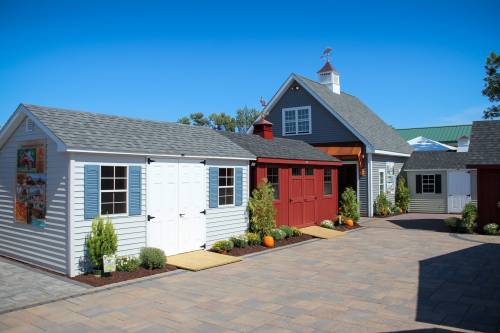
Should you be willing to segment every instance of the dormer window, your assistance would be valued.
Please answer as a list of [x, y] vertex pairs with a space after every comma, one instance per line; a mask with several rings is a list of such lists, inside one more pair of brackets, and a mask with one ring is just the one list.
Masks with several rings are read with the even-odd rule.
[[311, 106], [301, 106], [303, 107], [286, 108], [282, 109], [283, 125], [283, 136], [311, 134]]

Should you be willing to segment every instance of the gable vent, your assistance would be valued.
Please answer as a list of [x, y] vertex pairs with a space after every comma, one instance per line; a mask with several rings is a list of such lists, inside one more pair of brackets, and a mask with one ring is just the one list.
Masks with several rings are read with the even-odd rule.
[[27, 117], [25, 125], [26, 129], [26, 132], [33, 132], [34, 128], [34, 123], [32, 119], [28, 118]]

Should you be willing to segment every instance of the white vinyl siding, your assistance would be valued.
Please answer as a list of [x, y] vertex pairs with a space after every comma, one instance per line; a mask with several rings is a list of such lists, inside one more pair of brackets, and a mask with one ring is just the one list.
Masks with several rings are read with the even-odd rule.
[[[65, 274], [68, 272], [67, 261], [67, 183], [68, 168], [69, 162], [68, 157], [65, 153], [57, 152], [56, 144], [40, 129], [33, 124], [27, 126], [24, 119], [0, 151], [0, 254]], [[17, 144], [28, 141], [42, 140], [46, 143], [47, 183], [46, 195], [47, 199], [46, 226], [43, 228], [14, 222], [14, 208]]]
[[447, 176], [446, 171], [438, 171], [436, 170], [429, 173], [441, 175], [441, 181], [442, 193], [416, 193], [416, 175], [419, 174], [421, 175], [428, 172], [422, 171], [407, 171], [406, 176], [410, 193], [409, 208], [409, 212], [422, 213], [447, 213]]
[[[406, 158], [402, 157], [389, 156], [383, 155], [374, 154], [372, 158], [372, 200], [374, 201], [377, 197], [380, 192], [381, 187], [380, 180], [380, 170], [385, 170], [385, 178], [384, 187], [387, 197], [391, 203], [395, 204], [395, 190], [397, 186], [397, 177], [401, 172]], [[394, 184], [393, 182], [394, 189], [393, 193], [388, 193], [388, 178], [389, 176], [387, 172], [388, 163], [394, 163]]]
[[[248, 228], [248, 214], [247, 209], [249, 190], [249, 170], [248, 161], [224, 160], [207, 160], [206, 177], [207, 185], [209, 182], [209, 169], [211, 166], [222, 167], [242, 167], [242, 180], [243, 184], [242, 206], [237, 206], [233, 205], [229, 206], [224, 206], [216, 208], [207, 208], [206, 219], [206, 231], [207, 249], [216, 241], [228, 239], [232, 236], [244, 233]], [[207, 186], [207, 193], [206, 198], [207, 202], [206, 207], [209, 207], [209, 186]]]

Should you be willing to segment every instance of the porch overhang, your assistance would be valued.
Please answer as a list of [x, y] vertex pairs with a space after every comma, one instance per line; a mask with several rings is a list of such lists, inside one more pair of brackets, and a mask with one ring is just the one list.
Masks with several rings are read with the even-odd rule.
[[329, 155], [330, 155], [342, 160], [353, 160], [353, 159], [357, 162], [360, 174], [362, 176], [366, 175], [366, 170], [364, 160], [365, 162], [365, 156], [362, 145], [358, 146], [317, 146], [317, 148]]

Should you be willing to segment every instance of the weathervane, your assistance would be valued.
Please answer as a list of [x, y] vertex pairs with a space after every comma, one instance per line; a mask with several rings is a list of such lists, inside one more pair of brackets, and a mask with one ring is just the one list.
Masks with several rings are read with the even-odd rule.
[[330, 47], [327, 47], [323, 52], [322, 56], [319, 58], [326, 58], [326, 61], [329, 62], [330, 60], [330, 54], [332, 50]]
[[267, 104], [267, 103], [263, 97], [261, 96], [259, 100], [260, 103], [263, 108], [265, 108]]

